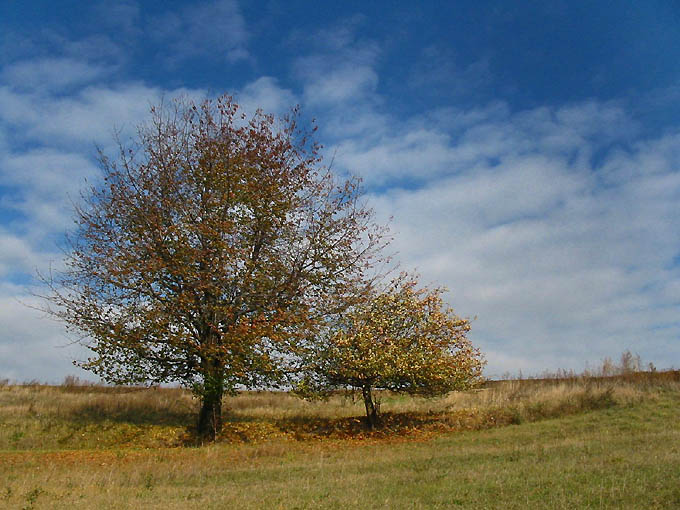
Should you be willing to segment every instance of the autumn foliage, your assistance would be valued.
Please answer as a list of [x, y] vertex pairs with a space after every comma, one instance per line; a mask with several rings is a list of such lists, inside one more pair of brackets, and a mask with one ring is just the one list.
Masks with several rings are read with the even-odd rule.
[[192, 389], [201, 402], [197, 428], [200, 436], [213, 440], [222, 430], [222, 398], [241, 389], [294, 385], [299, 394], [322, 396], [342, 387], [362, 392], [369, 426], [374, 427], [380, 418], [375, 389], [431, 396], [469, 387], [479, 379], [484, 361], [466, 337], [470, 322], [457, 316], [442, 303], [442, 289], [419, 289], [415, 279], [402, 274], [379, 292], [377, 285], [386, 229], [374, 223], [372, 210], [362, 204], [357, 180], [340, 181], [323, 165], [312, 130], [299, 128], [297, 110], [282, 119], [258, 111], [248, 117], [230, 96], [197, 104], [182, 99], [152, 109], [150, 122], [140, 127], [135, 141], [120, 144], [115, 159], [101, 154], [102, 178], [82, 195], [63, 271], [48, 275], [47, 311], [65, 322], [94, 354], [79, 365], [116, 384], [178, 382]]
[[379, 402], [375, 396], [375, 389], [425, 396], [443, 395], [453, 390], [467, 389], [479, 381], [484, 361], [479, 351], [473, 347], [466, 335], [470, 328], [469, 321], [458, 317], [442, 302], [443, 289], [418, 288], [416, 279], [403, 274], [391, 282], [385, 291], [378, 292], [354, 306], [327, 325], [321, 338], [307, 353], [306, 373], [297, 386], [297, 391], [307, 397], [324, 396], [337, 389], [348, 388], [361, 392], [365, 405], [368, 426], [374, 427], [379, 421]]
[[80, 366], [113, 383], [156, 383], [176, 381], [194, 389], [202, 403], [198, 424], [199, 433], [214, 438], [222, 426], [222, 396], [241, 388], [281, 384], [302, 338], [311, 339], [326, 316], [337, 313], [351, 305], [370, 283], [364, 274], [374, 264], [384, 243], [383, 228], [373, 223], [371, 210], [362, 206], [357, 180], [339, 181], [323, 165], [310, 131], [299, 128], [297, 111], [280, 120], [259, 111], [247, 117], [229, 95], [197, 105], [185, 99], [152, 109], [150, 122], [140, 128], [137, 139], [129, 143], [121, 143], [117, 158], [101, 157], [103, 178], [82, 196], [64, 272], [49, 275], [49, 312], [66, 322], [95, 354]]

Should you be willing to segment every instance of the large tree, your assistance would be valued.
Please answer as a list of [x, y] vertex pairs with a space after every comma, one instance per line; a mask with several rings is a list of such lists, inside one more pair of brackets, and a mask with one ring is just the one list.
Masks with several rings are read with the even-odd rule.
[[483, 357], [466, 336], [471, 326], [468, 320], [458, 317], [442, 300], [443, 288], [418, 288], [417, 278], [403, 274], [390, 282], [386, 289], [374, 292], [328, 322], [316, 342], [307, 350], [304, 377], [299, 381], [296, 389], [304, 397], [324, 397], [336, 390], [343, 388], [361, 392], [365, 405], [367, 424], [372, 429], [379, 421], [379, 401], [374, 397], [376, 389], [429, 397], [469, 388], [479, 381], [484, 363]]
[[310, 338], [324, 317], [350, 305], [366, 285], [365, 272], [373, 265], [383, 244], [383, 228], [373, 224], [372, 211], [361, 204], [356, 179], [340, 183], [322, 163], [310, 129], [299, 129], [297, 111], [280, 119], [258, 111], [248, 118], [229, 95], [197, 104], [185, 99], [151, 109], [151, 119], [130, 143], [119, 143], [120, 152], [114, 159], [101, 155], [102, 180], [84, 193], [76, 212], [76, 227], [70, 238], [65, 270], [50, 276], [49, 311], [67, 323], [95, 355], [80, 365], [112, 383], [155, 383], [177, 381], [194, 389], [202, 403], [197, 423], [199, 434], [214, 438], [221, 428], [221, 403], [224, 392], [280, 381], [300, 339]]

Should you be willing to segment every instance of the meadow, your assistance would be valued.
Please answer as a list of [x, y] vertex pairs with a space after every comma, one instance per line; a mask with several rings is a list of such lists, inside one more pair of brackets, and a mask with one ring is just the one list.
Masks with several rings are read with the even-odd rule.
[[164, 508], [398, 508], [680, 508], [680, 371], [634, 372], [611, 376], [565, 376], [536, 379], [492, 381], [471, 392], [456, 392], [433, 401], [382, 393], [383, 427], [369, 432], [362, 422], [363, 403], [338, 395], [325, 402], [306, 402], [284, 392], [248, 392], [225, 399], [226, 422], [218, 443], [201, 445], [191, 428], [198, 407], [190, 392], [177, 388], [121, 388], [81, 384], [72, 378], [60, 386], [0, 384], [0, 508]]

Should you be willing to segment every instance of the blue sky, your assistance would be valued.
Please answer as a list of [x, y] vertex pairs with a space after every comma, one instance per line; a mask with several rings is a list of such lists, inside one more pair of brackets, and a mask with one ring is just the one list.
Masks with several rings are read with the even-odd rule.
[[246, 107], [280, 114], [296, 103], [319, 122], [319, 137], [338, 172], [363, 176], [367, 195], [381, 222], [393, 217], [394, 248], [403, 268], [419, 270], [424, 282], [448, 286], [448, 300], [459, 314], [475, 318], [471, 338], [488, 356], [487, 375], [583, 367], [628, 349], [660, 367], [680, 366], [680, 57], [680, 7], [672, 0], [609, 2], [554, 1], [396, 2], [331, 2], [145, 1], [98, 2], [10, 0], [0, 4], [0, 379], [60, 381], [66, 374], [84, 375], [69, 360], [87, 356], [87, 351], [70, 343], [60, 326], [25, 305], [36, 303], [27, 290], [36, 271], [60, 266], [59, 242], [70, 225], [72, 204], [87, 179], [96, 180], [95, 143], [111, 151], [114, 127], [128, 137], [160, 98], [186, 94], [197, 99], [229, 91]]

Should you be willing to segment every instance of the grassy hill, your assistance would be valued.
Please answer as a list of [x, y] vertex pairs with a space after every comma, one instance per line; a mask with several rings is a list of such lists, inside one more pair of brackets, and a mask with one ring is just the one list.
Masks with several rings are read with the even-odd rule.
[[228, 419], [218, 444], [198, 447], [191, 427], [197, 406], [187, 391], [169, 388], [151, 389], [84, 386], [0, 385], [0, 508], [204, 508], [680, 508], [680, 371], [620, 376], [492, 382], [476, 391], [429, 401], [383, 394], [384, 428], [368, 433], [360, 420], [363, 404], [337, 396], [327, 402], [307, 403], [285, 393], [251, 392], [225, 400]]

